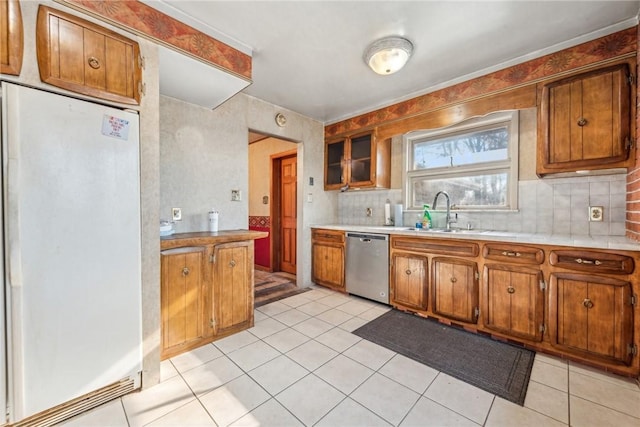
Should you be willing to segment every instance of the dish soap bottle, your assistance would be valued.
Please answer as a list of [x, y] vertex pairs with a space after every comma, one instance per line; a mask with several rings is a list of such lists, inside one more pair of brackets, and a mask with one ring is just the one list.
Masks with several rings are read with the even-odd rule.
[[423, 208], [422, 229], [430, 229], [432, 226], [432, 219], [429, 211], [430, 207], [428, 204], [423, 204]]

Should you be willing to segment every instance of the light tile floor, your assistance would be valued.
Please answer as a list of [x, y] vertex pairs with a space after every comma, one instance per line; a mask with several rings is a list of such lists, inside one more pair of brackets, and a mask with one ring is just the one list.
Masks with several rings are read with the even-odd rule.
[[255, 314], [255, 327], [162, 362], [160, 384], [113, 401], [68, 421], [65, 426], [294, 426], [530, 426], [640, 426], [640, 388], [633, 380], [611, 375], [571, 362], [540, 354], [536, 355], [524, 408], [353, 335], [352, 331], [385, 312], [389, 307], [315, 286], [312, 291], [260, 307]]

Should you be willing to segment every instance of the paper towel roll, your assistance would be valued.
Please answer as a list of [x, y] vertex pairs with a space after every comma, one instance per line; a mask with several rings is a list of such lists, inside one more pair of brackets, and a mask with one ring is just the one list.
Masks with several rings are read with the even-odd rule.
[[393, 224], [391, 218], [391, 207], [390, 202], [388, 199], [386, 203], [385, 202], [384, 213], [384, 219], [385, 217], [384, 224], [387, 225], [391, 225]]
[[403, 205], [401, 204], [394, 204], [393, 207], [393, 222], [395, 226], [404, 226], [403, 221], [404, 223], [403, 216]]

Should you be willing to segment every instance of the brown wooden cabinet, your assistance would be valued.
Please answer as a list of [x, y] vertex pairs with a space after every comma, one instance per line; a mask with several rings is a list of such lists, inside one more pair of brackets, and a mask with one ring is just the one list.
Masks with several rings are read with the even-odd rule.
[[591, 358], [596, 357], [627, 365], [631, 364], [635, 349], [633, 342], [633, 298], [632, 286], [630, 282], [611, 278], [571, 273], [551, 273], [549, 303], [550, 333], [552, 345]]
[[432, 259], [432, 272], [431, 276], [433, 308], [434, 313], [450, 318], [475, 324], [479, 311], [478, 301], [479, 297], [479, 276], [477, 264], [471, 261], [454, 258], [437, 257]]
[[542, 341], [544, 318], [544, 304], [543, 275], [539, 269], [524, 266], [501, 264], [485, 264], [483, 282], [484, 289], [483, 293], [485, 300], [483, 306], [484, 326], [508, 335], [533, 341]]
[[541, 176], [550, 173], [609, 168], [628, 166], [629, 153], [633, 139], [631, 113], [631, 94], [634, 89], [627, 62], [594, 70], [547, 83], [541, 85], [541, 101], [539, 113], [537, 174]]
[[4, 74], [19, 75], [22, 67], [24, 42], [23, 25], [20, 4], [18, 0], [0, 0], [0, 73]]
[[254, 296], [253, 289], [253, 250], [251, 242], [234, 242], [215, 245], [213, 254], [214, 266], [213, 282], [214, 286], [214, 305], [216, 334], [227, 334], [244, 329], [253, 324], [253, 300]]
[[391, 156], [389, 139], [377, 141], [373, 132], [370, 132], [329, 141], [325, 145], [325, 190], [335, 190], [347, 185], [354, 188], [372, 188], [376, 187], [385, 188], [390, 188], [390, 166]]
[[206, 263], [207, 247], [188, 247], [166, 250], [161, 252], [161, 309], [162, 331], [161, 341], [162, 357], [166, 358], [200, 345], [201, 341], [213, 333], [207, 326], [206, 320], [212, 314], [207, 304], [210, 289]]
[[345, 233], [341, 231], [314, 229], [312, 232], [312, 279], [315, 283], [329, 287], [337, 290], [344, 291], [345, 287], [345, 274], [344, 270], [345, 262]]
[[37, 57], [41, 80], [46, 83], [75, 92], [94, 97], [127, 104], [139, 104], [142, 90], [142, 79], [140, 50], [137, 43], [119, 34], [76, 16], [44, 6], [39, 5], [36, 32]]
[[427, 256], [397, 252], [392, 255], [391, 263], [390, 300], [391, 305], [397, 305], [411, 309], [426, 310], [428, 306], [428, 260]]

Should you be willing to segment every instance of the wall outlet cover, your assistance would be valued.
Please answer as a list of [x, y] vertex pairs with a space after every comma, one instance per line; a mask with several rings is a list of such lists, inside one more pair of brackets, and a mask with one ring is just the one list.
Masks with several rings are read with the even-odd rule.
[[231, 201], [241, 201], [241, 191], [239, 190], [231, 190]]
[[604, 213], [603, 210], [603, 206], [590, 206], [589, 209], [589, 221], [594, 222], [604, 221], [603, 220]]
[[176, 221], [180, 221], [182, 218], [181, 212], [181, 208], [172, 208], [172, 220]]

